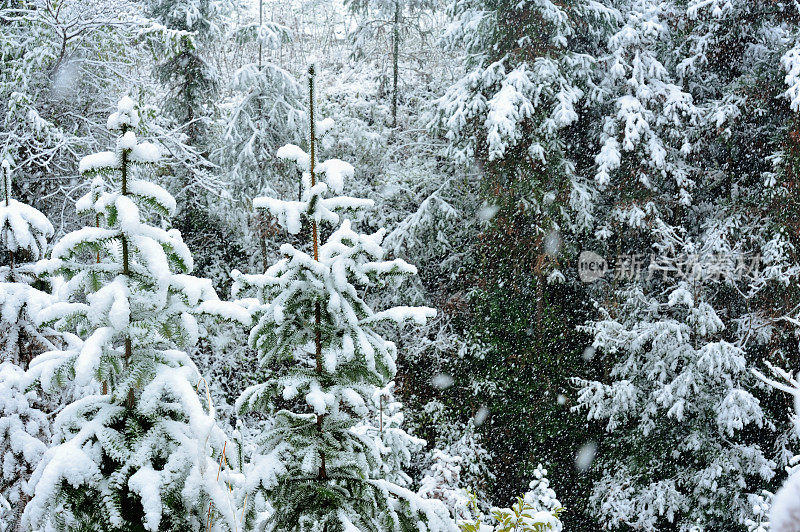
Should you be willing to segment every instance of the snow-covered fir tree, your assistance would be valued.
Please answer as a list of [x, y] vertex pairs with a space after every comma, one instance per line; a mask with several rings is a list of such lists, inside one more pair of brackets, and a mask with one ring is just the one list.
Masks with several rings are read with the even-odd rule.
[[39, 327], [37, 320], [38, 312], [52, 303], [50, 296], [31, 285], [37, 281], [32, 262], [42, 257], [46, 250], [47, 240], [53, 233], [53, 227], [45, 216], [37, 210], [13, 199], [10, 162], [3, 158], [0, 168], [0, 245], [2, 250], [0, 272], [0, 530], [16, 530], [19, 526], [19, 521], [28, 499], [27, 480], [44, 453], [49, 440], [50, 422], [35, 391], [26, 390], [29, 384], [23, 371], [34, 356], [42, 352], [56, 348], [58, 333], [49, 327]]
[[353, 428], [362, 438], [373, 438], [374, 446], [382, 456], [382, 465], [383, 469], [379, 476], [403, 488], [410, 488], [413, 484], [413, 480], [406, 472], [412, 463], [412, 456], [419, 452], [426, 444], [425, 440], [413, 436], [404, 430], [404, 418], [403, 405], [395, 399], [394, 392], [395, 382], [391, 381], [385, 386], [376, 389], [367, 405], [370, 413], [360, 424]]
[[[394, 284], [417, 270], [402, 260], [385, 261], [381, 244], [385, 230], [369, 235], [357, 233], [341, 211], [369, 208], [372, 201], [330, 194], [341, 193], [345, 178], [353, 176], [353, 167], [337, 158], [317, 163], [314, 105], [314, 66], [309, 69], [310, 123], [309, 154], [292, 144], [278, 150], [278, 157], [295, 161], [303, 175], [304, 191], [300, 201], [286, 201], [267, 197], [255, 199], [255, 207], [267, 210], [293, 236], [303, 232], [311, 240], [305, 251], [287, 243], [280, 246], [284, 258], [259, 275], [235, 274], [237, 289], [254, 290], [261, 304], [256, 309], [258, 322], [251, 331], [250, 342], [258, 351], [266, 380], [247, 389], [236, 403], [241, 410], [263, 410], [274, 414], [274, 424], [261, 438], [257, 452], [247, 471], [243, 493], [253, 500], [261, 493], [273, 511], [263, 526], [265, 530], [344, 531], [367, 530], [455, 530], [445, 508], [437, 501], [427, 501], [384, 477], [386, 457], [373, 438], [352, 430], [369, 412], [368, 405], [378, 388], [384, 386], [395, 374], [396, 346], [378, 334], [382, 323], [423, 322], [434, 313], [428, 308], [397, 307], [375, 312], [364, 299], [364, 290]], [[327, 240], [321, 241], [323, 224], [334, 226]], [[253, 521], [256, 511], [250, 510], [247, 517]]]
[[[603, 355], [614, 356], [610, 383], [582, 381], [578, 404], [586, 408], [589, 419], [602, 419], [608, 432], [617, 435], [610, 441], [601, 464], [604, 477], [595, 484], [591, 501], [602, 522], [615, 527], [626, 525], [645, 530], [659, 530], [673, 523], [679, 529], [728, 527], [743, 523], [751, 513], [744, 486], [754, 486], [748, 479], [771, 480], [777, 467], [763, 449], [740, 436], [742, 429], [752, 426], [757, 428], [769, 423], [757, 398], [751, 392], [752, 380], [742, 349], [724, 339], [724, 323], [698, 290], [682, 285], [672, 288], [663, 301], [634, 287], [620, 294], [620, 306], [590, 328], [595, 337], [593, 346]], [[646, 463], [632, 459], [639, 454], [647, 457]]]
[[40, 328], [36, 322], [37, 312], [51, 303], [48, 295], [33, 286], [37, 280], [33, 267], [33, 262], [43, 257], [47, 244], [47, 239], [53, 235], [53, 226], [45, 216], [36, 209], [13, 198], [11, 164], [6, 158], [0, 164], [0, 231], [0, 262], [0, 361], [9, 361], [25, 369], [32, 357], [43, 351], [56, 348], [53, 342], [55, 331], [46, 327]]
[[[260, 263], [265, 269], [270, 260], [266, 247], [268, 224], [262, 215], [252, 210], [252, 198], [264, 195], [283, 197], [297, 196], [300, 187], [293, 167], [287, 177], [275, 168], [266, 164], [276, 149], [287, 143], [298, 143], [300, 139], [297, 134], [303, 121], [300, 99], [301, 87], [293, 75], [274, 61], [272, 55], [291, 40], [291, 33], [286, 26], [265, 20], [263, 0], [258, 2], [258, 19], [235, 28], [232, 36], [236, 44], [247, 56], [247, 61], [232, 73], [229, 87], [231, 94], [220, 103], [222, 112], [219, 141], [214, 148], [213, 159], [224, 170], [235, 213], [239, 213], [239, 221], [231, 222], [246, 242], [257, 242], [260, 251]], [[232, 221], [232, 212], [225, 217]]]
[[[751, 526], [758, 495], [774, 482], [790, 454], [781, 435], [784, 424], [776, 397], [753, 380], [748, 368], [759, 359], [786, 360], [797, 356], [780, 302], [792, 297], [797, 280], [796, 239], [784, 213], [795, 212], [794, 192], [781, 181], [793, 170], [785, 161], [784, 125], [788, 109], [779, 95], [784, 91], [771, 71], [785, 49], [788, 31], [769, 10], [753, 12], [745, 3], [617, 2], [620, 17], [614, 17], [595, 93], [599, 143], [592, 168], [598, 192], [594, 201], [596, 250], [611, 258], [614, 274], [590, 291], [600, 315], [585, 329], [593, 335], [598, 360], [609, 368], [604, 378], [583, 380], [577, 404], [593, 419], [601, 420], [607, 432], [595, 467], [602, 475], [592, 488], [591, 506], [604, 526], [659, 530], [669, 526], [679, 530], [732, 530]], [[688, 34], [675, 30], [675, 20], [687, 20]], [[738, 149], [749, 144], [761, 157]]]
[[259, 2], [259, 21], [236, 28], [234, 37], [238, 46], [256, 55], [234, 72], [230, 84], [233, 95], [223, 103], [225, 125], [220, 145], [216, 147], [218, 154], [217, 158], [228, 174], [234, 197], [250, 201], [258, 195], [296, 195], [298, 190], [297, 182], [294, 178], [287, 184], [278, 183], [278, 175], [263, 171], [266, 163], [278, 148], [288, 142], [299, 142], [297, 132], [301, 126], [303, 118], [300, 102], [301, 87], [291, 73], [281, 67], [272, 60], [270, 52], [290, 41], [291, 33], [287, 27], [264, 20], [263, 2]]
[[123, 97], [106, 124], [117, 137], [115, 149], [83, 157], [79, 165], [83, 175], [94, 179], [92, 190], [77, 202], [78, 213], [90, 216], [90, 226], [67, 234], [53, 248], [51, 258], [40, 265], [48, 276], [64, 276], [61, 300], [40, 313], [40, 320], [80, 335], [85, 341], [76, 348], [46, 352], [32, 361], [29, 373], [47, 393], [71, 381], [92, 391], [59, 411], [52, 428], [53, 446], [47, 451], [30, 479], [32, 498], [22, 516], [26, 526], [37, 529], [78, 530], [196, 530], [209, 528], [211, 519], [220, 531], [237, 528], [227, 488], [217, 479], [220, 455], [227, 438], [215, 424], [212, 404], [201, 400], [195, 387], [200, 377], [185, 349], [193, 345], [202, 331], [197, 316], [207, 314], [248, 321], [249, 317], [240, 307], [219, 301], [209, 281], [191, 276], [192, 257], [177, 231], [168, 228], [176, 200], [161, 187], [144, 179], [144, 168], [158, 162], [159, 148], [136, 138], [139, 115], [131, 98]]
[[210, 103], [219, 88], [219, 74], [206, 56], [204, 48], [214, 34], [220, 35], [219, 19], [225, 6], [224, 2], [216, 0], [146, 0], [147, 14], [154, 24], [147, 30], [156, 63], [155, 73], [160, 82], [167, 87], [168, 95], [162, 109], [185, 128], [184, 132], [190, 144], [198, 149], [206, 146], [197, 144], [207, 142], [205, 136], [210, 124]]
[[0, 529], [9, 531], [21, 529], [20, 518], [29, 498], [28, 479], [46, 451], [50, 436], [50, 421], [36, 392], [27, 390], [30, 383], [21, 367], [4, 360], [0, 366]]

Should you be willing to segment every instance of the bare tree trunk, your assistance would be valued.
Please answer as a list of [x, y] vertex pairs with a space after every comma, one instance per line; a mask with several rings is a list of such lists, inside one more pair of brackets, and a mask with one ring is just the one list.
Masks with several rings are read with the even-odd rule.
[[397, 110], [398, 90], [399, 62], [399, 34], [400, 12], [400, 4], [399, 0], [395, 0], [395, 5], [393, 29], [393, 82], [392, 105], [392, 126], [394, 129], [397, 125]]

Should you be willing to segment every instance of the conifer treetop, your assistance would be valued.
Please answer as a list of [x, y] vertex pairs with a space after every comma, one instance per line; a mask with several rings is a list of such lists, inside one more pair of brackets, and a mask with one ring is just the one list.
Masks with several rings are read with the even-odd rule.
[[0, 187], [0, 243], [5, 251], [16, 254], [22, 251], [28, 252], [31, 260], [37, 260], [43, 255], [47, 245], [47, 240], [54, 234], [54, 228], [46, 216], [36, 209], [14, 199], [11, 192], [11, 165], [7, 159], [3, 159], [0, 168], [2, 175], [2, 187]]

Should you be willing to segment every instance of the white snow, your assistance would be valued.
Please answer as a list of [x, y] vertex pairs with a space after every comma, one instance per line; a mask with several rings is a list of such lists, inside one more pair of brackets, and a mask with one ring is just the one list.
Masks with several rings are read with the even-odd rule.
[[128, 160], [133, 163], [146, 164], [150, 163], [150, 164], [159, 162], [160, 156], [160, 150], [157, 145], [149, 142], [145, 142], [138, 144], [132, 148], [128, 155]]
[[327, 413], [329, 408], [335, 403], [336, 398], [332, 393], [323, 392], [318, 384], [314, 383], [310, 386], [310, 390], [305, 397], [307, 402], [313, 409], [317, 415], [323, 415]]
[[96, 329], [85, 341], [75, 363], [75, 380], [80, 385], [86, 385], [93, 379], [105, 347], [114, 338], [116, 331], [111, 327], [101, 327]]
[[106, 151], [85, 156], [80, 160], [79, 167], [79, 173], [86, 173], [97, 172], [103, 170], [116, 169], [120, 167], [120, 160], [117, 154], [111, 151]]
[[25, 204], [12, 199], [0, 201], [0, 244], [6, 250], [17, 252], [23, 250], [29, 251], [35, 261], [43, 256], [47, 243], [47, 239], [54, 234], [54, 228], [48, 219], [39, 211]]
[[308, 171], [310, 167], [310, 156], [298, 146], [293, 144], [288, 144], [279, 148], [276, 153], [277, 158], [293, 161], [297, 164], [298, 168], [302, 171]]
[[233, 322], [237, 322], [242, 325], [246, 326], [251, 324], [252, 319], [251, 314], [248, 310], [237, 304], [225, 301], [215, 300], [207, 300], [200, 303], [197, 307], [197, 312], [214, 316]]
[[176, 202], [173, 196], [165, 189], [157, 184], [142, 180], [133, 180], [128, 183], [128, 193], [132, 195], [150, 199], [154, 201], [165, 209], [168, 216], [173, 215], [176, 209]]
[[117, 147], [118, 150], [129, 150], [133, 148], [137, 145], [137, 139], [135, 134], [133, 131], [129, 130], [118, 140]]
[[353, 166], [346, 162], [338, 159], [329, 159], [317, 165], [317, 169], [325, 174], [325, 181], [333, 192], [338, 194], [342, 192], [345, 178], [352, 178], [354, 174], [354, 170]]
[[147, 464], [134, 473], [128, 480], [128, 485], [132, 492], [139, 495], [145, 515], [144, 528], [151, 531], [156, 532], [159, 530], [163, 505], [160, 492], [161, 486], [161, 475], [153, 469], [151, 465]]

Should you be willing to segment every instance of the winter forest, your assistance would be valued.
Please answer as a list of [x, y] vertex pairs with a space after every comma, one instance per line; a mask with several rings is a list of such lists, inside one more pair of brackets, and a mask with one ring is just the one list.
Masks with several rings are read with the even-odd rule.
[[800, 532], [800, 3], [796, 0], [0, 0], [0, 532], [106, 531], [291, 532], [591, 532], [601, 531]]

